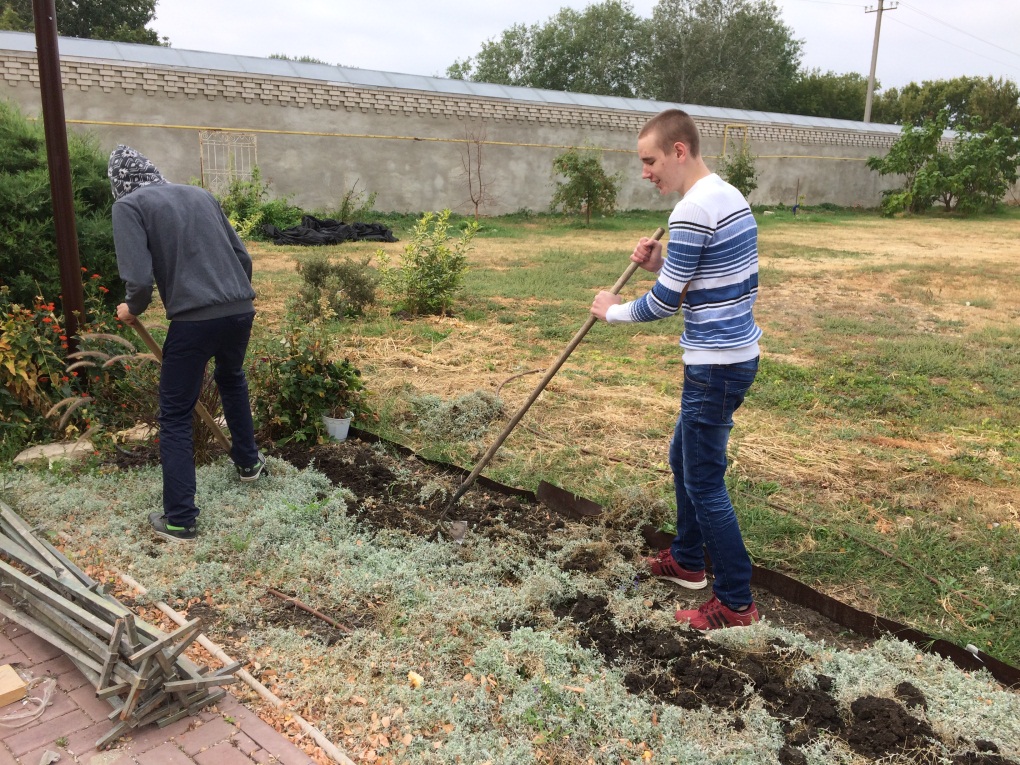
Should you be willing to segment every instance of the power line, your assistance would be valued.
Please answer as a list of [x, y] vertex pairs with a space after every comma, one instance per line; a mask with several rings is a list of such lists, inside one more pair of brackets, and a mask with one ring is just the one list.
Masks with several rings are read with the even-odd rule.
[[973, 34], [940, 19], [928, 13], [905, 2], [899, 3], [917, 13], [945, 26], [955, 31], [968, 36], [987, 45], [997, 48], [1011, 55], [1020, 57], [1020, 53], [1011, 50], [990, 41], [982, 39]]
[[[991, 41], [982, 38], [941, 19], [902, 0], [899, 4], [929, 19], [945, 26], [959, 33], [1014, 56], [1020, 57], [1020, 52], [1011, 50]], [[835, 5], [851, 7], [864, 7], [860, 3], [842, 2], [838, 0], [792, 0], [796, 2], [825, 5]], [[951, 45], [955, 43], [936, 38]], [[903, 22], [896, 22], [908, 26]]]
[[919, 28], [896, 19], [890, 19], [895, 23], [902, 25], [912, 30], [928, 36], [943, 43], [960, 49], [966, 52], [983, 58], [1016, 71], [1020, 71], [1020, 67], [1018, 67], [1014, 64], [1004, 62], [973, 50], [964, 47]]
[[797, 2], [805, 2], [814, 4], [831, 5], [838, 5], [859, 8], [864, 7], [861, 3], [840, 2], [837, 0], [794, 0]]

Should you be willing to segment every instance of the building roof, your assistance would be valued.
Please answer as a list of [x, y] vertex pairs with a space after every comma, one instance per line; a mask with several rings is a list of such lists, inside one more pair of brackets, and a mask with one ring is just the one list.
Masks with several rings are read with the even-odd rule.
[[[586, 94], [363, 69], [297, 61], [206, 52], [159, 46], [65, 37], [59, 37], [58, 46], [61, 57], [101, 60], [176, 68], [295, 78], [368, 88], [387, 88], [582, 107], [654, 114], [668, 108], [682, 108], [694, 117], [734, 123], [762, 122], [808, 128], [878, 133], [900, 133], [900, 126], [730, 108], [671, 103], [653, 100]], [[34, 53], [37, 48], [33, 33], [0, 31], [0, 49]]]

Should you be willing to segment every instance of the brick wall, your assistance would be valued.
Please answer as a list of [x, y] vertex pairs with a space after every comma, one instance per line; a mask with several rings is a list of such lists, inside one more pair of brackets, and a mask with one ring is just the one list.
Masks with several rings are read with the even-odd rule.
[[[363, 139], [361, 148], [344, 156], [351, 169], [344, 176], [372, 177], [370, 154], [393, 164], [393, 156], [409, 151], [381, 143], [379, 138], [403, 136], [452, 143], [444, 148], [432, 144], [434, 153], [427, 162], [404, 162], [426, 174], [416, 179], [396, 170], [388, 180], [377, 178], [362, 184], [392, 200], [392, 208], [423, 209], [457, 205], [451, 198], [436, 199], [435, 189], [452, 186], [460, 162], [454, 159], [463, 143], [463, 123], [484, 123], [488, 129], [486, 140], [499, 149], [499, 165], [520, 168], [508, 180], [515, 190], [493, 213], [522, 208], [546, 209], [552, 186], [549, 174], [555, 147], [588, 143], [622, 154], [632, 153], [635, 136], [650, 113], [354, 85], [336, 82], [202, 70], [191, 70], [66, 57], [61, 62], [67, 119], [73, 123], [88, 121], [104, 143], [124, 142], [125, 127], [114, 130], [101, 124], [105, 121], [136, 124], [150, 130], [155, 124], [200, 126], [242, 130], [256, 124], [265, 133], [292, 134], [288, 143], [261, 138], [260, 164], [282, 155], [301, 156], [298, 131]], [[815, 128], [766, 121], [746, 123], [751, 151], [759, 156], [760, 189], [751, 198], [758, 203], [792, 202], [794, 177], [807, 193], [808, 201], [876, 205], [880, 196], [877, 175], [863, 167], [863, 158], [889, 149], [897, 133]], [[33, 54], [7, 52], [0, 54], [3, 93], [32, 112], [31, 103], [38, 100], [38, 70]], [[626, 176], [621, 207], [662, 205], [642, 187], [633, 156], [610, 158], [608, 164]], [[698, 118], [707, 158], [720, 151], [727, 122]], [[300, 170], [287, 164], [269, 175], [308, 182], [313, 168]], [[193, 161], [194, 147], [179, 135], [170, 142], [189, 153], [180, 170]], [[314, 195], [293, 188], [280, 191], [308, 204]], [[415, 195], [414, 186], [433, 187], [430, 192]], [[336, 194], [334, 179], [328, 194]]]

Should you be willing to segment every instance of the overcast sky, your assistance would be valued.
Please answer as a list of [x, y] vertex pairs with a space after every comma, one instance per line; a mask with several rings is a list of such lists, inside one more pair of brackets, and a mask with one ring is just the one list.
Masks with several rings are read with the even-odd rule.
[[[176, 48], [266, 57], [272, 54], [311, 56], [333, 64], [404, 73], [441, 76], [454, 61], [476, 54], [484, 42], [516, 23], [532, 24], [544, 22], [565, 5], [579, 10], [592, 3], [586, 0], [516, 0], [507, 3], [478, 0], [384, 0], [374, 3], [319, 0], [158, 0], [153, 28]], [[883, 14], [876, 76], [882, 87], [899, 87], [913, 81], [946, 79], [962, 75], [1004, 77], [1020, 83], [1020, 3], [1016, 0], [910, 0]], [[879, 2], [855, 3], [850, 0], [777, 0], [785, 22], [804, 43], [802, 65], [824, 71], [869, 73], [877, 13], [866, 13]], [[632, 7], [641, 17], [650, 17], [657, 0], [633, 0]]]

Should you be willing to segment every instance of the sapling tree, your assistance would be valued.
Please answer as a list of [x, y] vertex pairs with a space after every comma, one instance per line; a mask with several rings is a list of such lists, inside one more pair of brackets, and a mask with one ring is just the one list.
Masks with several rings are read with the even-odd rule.
[[473, 207], [473, 213], [476, 220], [479, 216], [480, 209], [497, 201], [491, 192], [493, 182], [487, 173], [483, 173], [483, 148], [486, 143], [487, 132], [484, 124], [474, 128], [466, 128], [462, 154], [463, 176], [467, 183], [469, 200]]
[[561, 207], [567, 214], [576, 214], [585, 213], [586, 223], [590, 223], [592, 213], [610, 215], [615, 212], [616, 201], [620, 186], [619, 174], [608, 175], [602, 164], [600, 152], [590, 147], [580, 148], [572, 148], [554, 159], [553, 164], [554, 172], [565, 177], [567, 182], [558, 182], [550, 205], [554, 211]]
[[723, 156], [720, 161], [719, 170], [721, 177], [740, 191], [746, 199], [758, 187], [755, 163], [756, 158], [751, 152], [745, 141], [741, 146], [740, 150], [735, 153]]
[[360, 178], [355, 180], [351, 187], [344, 192], [336, 206], [325, 213], [323, 217], [329, 218], [348, 223], [367, 222], [372, 219], [377, 193], [357, 189]]
[[452, 308], [454, 299], [462, 288], [464, 275], [468, 269], [467, 256], [471, 242], [479, 228], [477, 220], [466, 223], [459, 238], [454, 240], [450, 234], [450, 209], [438, 213], [428, 212], [421, 217], [415, 227], [409, 243], [405, 246], [401, 266], [395, 266], [386, 252], [380, 248], [376, 254], [382, 276], [382, 283], [395, 297], [397, 310], [413, 315], [446, 315]]

